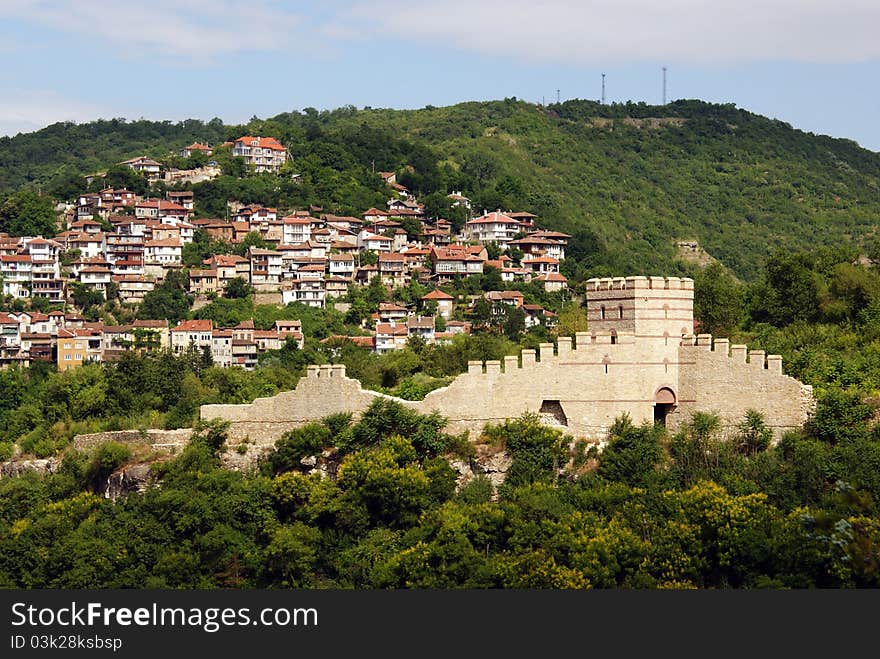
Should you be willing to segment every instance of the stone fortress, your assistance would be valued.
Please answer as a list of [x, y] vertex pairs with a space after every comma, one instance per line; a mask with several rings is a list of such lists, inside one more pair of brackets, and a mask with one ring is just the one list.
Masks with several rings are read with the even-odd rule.
[[[394, 400], [423, 414], [437, 411], [448, 419], [447, 432], [470, 431], [473, 440], [487, 423], [498, 423], [530, 411], [573, 436], [601, 442], [615, 418], [627, 412], [636, 424], [646, 421], [662, 423], [674, 431], [696, 411], [717, 413], [726, 429], [734, 428], [751, 408], [760, 411], [778, 439], [783, 431], [802, 426], [815, 406], [811, 387], [783, 374], [781, 358], [704, 334], [694, 335], [692, 278], [638, 276], [587, 280], [588, 331], [564, 338], [498, 361], [469, 362], [468, 370], [446, 387], [431, 392], [421, 401]], [[268, 447], [290, 429], [336, 412], [351, 412], [355, 417], [383, 394], [363, 389], [357, 380], [346, 377], [344, 365], [310, 366], [294, 390], [242, 405], [202, 405], [200, 418], [230, 420], [230, 439]]]

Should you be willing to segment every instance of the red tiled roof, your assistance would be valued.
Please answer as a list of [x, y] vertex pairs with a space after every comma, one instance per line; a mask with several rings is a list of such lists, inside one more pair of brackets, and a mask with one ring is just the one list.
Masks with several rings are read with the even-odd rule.
[[[273, 137], [261, 137], [243, 136], [235, 140], [235, 143], [244, 142], [247, 147], [255, 146], [262, 148], [267, 148], [278, 151], [284, 151], [285, 149], [277, 139]], [[256, 145], [252, 143], [256, 141]]]
[[406, 323], [377, 323], [376, 328], [376, 334], [379, 335], [404, 336], [408, 334], [407, 326]]
[[148, 200], [135, 203], [137, 208], [157, 208], [157, 210], [184, 211], [188, 210], [181, 205], [174, 202], [163, 200]]
[[211, 332], [213, 329], [213, 324], [212, 320], [186, 320], [188, 321], [183, 321], [176, 327], [171, 330], [173, 332]]
[[467, 225], [497, 223], [504, 223], [520, 225], [520, 222], [500, 212], [496, 211], [467, 222]]
[[166, 239], [154, 240], [145, 243], [145, 248], [154, 247], [182, 247], [181, 239], [171, 238]]
[[440, 290], [435, 290], [421, 297], [421, 299], [426, 300], [454, 300], [454, 297]]

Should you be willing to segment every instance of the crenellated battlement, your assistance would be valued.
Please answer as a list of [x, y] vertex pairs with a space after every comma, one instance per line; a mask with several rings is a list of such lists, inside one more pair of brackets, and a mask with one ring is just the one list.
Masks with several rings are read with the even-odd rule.
[[696, 336], [688, 335], [682, 337], [681, 346], [692, 347], [707, 351], [727, 358], [737, 364], [747, 364], [754, 368], [762, 369], [779, 374], [783, 374], [782, 356], [775, 354], [766, 354], [765, 351], [756, 349], [749, 351], [747, 345], [737, 344], [731, 345], [729, 339], [725, 338], [713, 339], [712, 334], [700, 334]]
[[693, 290], [693, 279], [676, 277], [642, 276], [629, 276], [631, 277], [593, 278], [586, 280], [586, 293], [598, 291], [617, 291], [672, 290]]
[[[724, 427], [735, 430], [749, 409], [759, 410], [778, 438], [784, 430], [801, 426], [809, 416], [815, 403], [810, 387], [783, 373], [782, 357], [704, 333], [694, 334], [692, 278], [640, 276], [590, 279], [587, 283], [588, 330], [493, 360], [468, 362], [467, 371], [445, 386], [431, 391], [420, 401], [396, 400], [407, 407], [425, 413], [436, 411], [448, 419], [450, 432], [481, 432], [486, 423], [497, 423], [529, 411], [549, 418], [575, 436], [602, 441], [616, 418], [625, 413], [636, 423], [658, 421], [675, 431], [698, 410], [718, 414]], [[376, 399], [388, 395], [363, 389], [357, 380], [348, 378], [343, 364], [310, 365], [294, 390], [245, 405], [206, 405], [201, 408], [202, 418], [222, 418], [233, 422], [231, 433], [238, 438], [254, 437], [270, 443], [291, 428], [339, 411], [360, 414]]]

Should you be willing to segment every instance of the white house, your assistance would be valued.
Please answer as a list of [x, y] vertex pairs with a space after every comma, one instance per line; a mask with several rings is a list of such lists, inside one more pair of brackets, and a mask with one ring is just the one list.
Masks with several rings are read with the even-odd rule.
[[144, 244], [144, 257], [145, 263], [154, 264], [177, 264], [181, 263], [182, 255], [182, 242], [178, 239], [166, 239], [162, 240], [155, 240], [149, 241]]

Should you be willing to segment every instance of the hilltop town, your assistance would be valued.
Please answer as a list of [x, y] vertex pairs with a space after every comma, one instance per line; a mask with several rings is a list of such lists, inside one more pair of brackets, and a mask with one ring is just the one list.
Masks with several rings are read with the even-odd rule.
[[[385, 208], [366, 207], [359, 216], [337, 216], [319, 207], [280, 209], [229, 198], [225, 217], [198, 217], [192, 184], [221, 175], [212, 147], [198, 142], [182, 146], [164, 163], [142, 155], [119, 163], [145, 182], [143, 193], [105, 185], [106, 172], [87, 177], [90, 188], [69, 201], [57, 200], [58, 230], [54, 236], [0, 234], [0, 275], [5, 304], [0, 320], [0, 366], [27, 366], [37, 361], [52, 361], [60, 372], [85, 363], [111, 361], [130, 350], [171, 349], [176, 355], [193, 348], [210, 357], [215, 366], [254, 369], [260, 353], [279, 349], [290, 340], [302, 349], [305, 340], [302, 325], [294, 316], [257, 328], [252, 317], [226, 327], [210, 318], [166, 318], [144, 310], [152, 299], [172, 292], [184, 297], [194, 312], [220, 298], [254, 297], [255, 301], [286, 307], [335, 308], [347, 314], [367, 290], [373, 292], [371, 308], [355, 317], [352, 341], [381, 355], [402, 348], [413, 338], [429, 344], [447, 342], [478, 324], [514, 327], [514, 331], [554, 326], [558, 314], [518, 288], [542, 292], [558, 303], [565, 300], [569, 281], [560, 271], [569, 234], [541, 228], [538, 216], [521, 210], [477, 210], [459, 191], [446, 195], [456, 220], [427, 214], [423, 203], [397, 180], [397, 172], [375, 172], [388, 197]], [[244, 136], [217, 147], [228, 151], [243, 177], [267, 172], [297, 181], [288, 150], [273, 136]], [[467, 277], [481, 285], [463, 289], [457, 284]]]
[[[876, 224], [878, 157], [724, 107], [687, 103], [651, 108], [561, 104], [548, 108], [506, 101], [415, 111], [304, 111], [234, 127], [204, 123], [111, 122], [55, 127], [10, 141], [0, 160], [7, 199], [0, 204], [2, 298], [0, 302], [0, 583], [8, 587], [628, 588], [877, 586], [880, 352], [880, 249], [865, 228]], [[625, 118], [676, 114], [686, 121], [637, 125]], [[846, 230], [853, 243], [829, 246]]]

